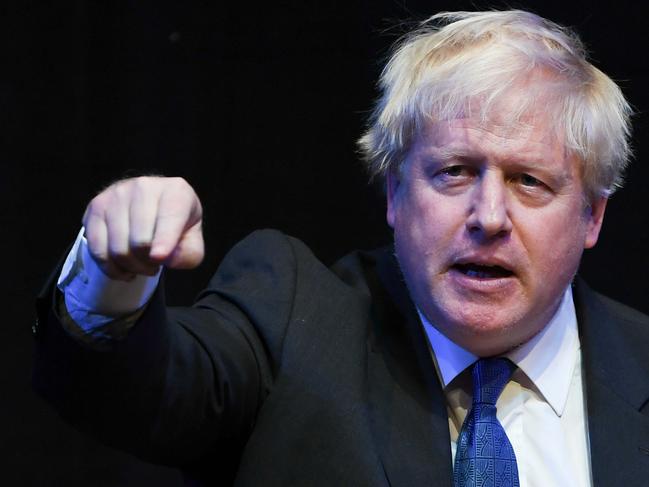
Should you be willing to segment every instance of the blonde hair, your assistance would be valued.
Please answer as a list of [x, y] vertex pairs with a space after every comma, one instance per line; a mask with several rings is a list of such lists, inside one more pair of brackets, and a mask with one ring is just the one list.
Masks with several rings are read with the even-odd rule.
[[525, 86], [533, 88], [516, 97], [512, 123], [516, 123], [534, 103], [543, 103], [567, 149], [576, 155], [582, 163], [581, 171], [587, 197], [608, 196], [622, 183], [623, 173], [630, 155], [629, 137], [631, 109], [618, 86], [605, 74], [588, 62], [584, 47], [576, 35], [567, 29], [529, 12], [511, 10], [505, 11], [440, 13], [431, 17], [398, 43], [380, 78], [381, 96], [375, 106], [367, 131], [358, 142], [371, 176], [385, 176], [387, 171], [399, 168], [412, 141], [422, 127], [432, 122], [479, 116], [482, 121], [487, 121], [499, 102]]

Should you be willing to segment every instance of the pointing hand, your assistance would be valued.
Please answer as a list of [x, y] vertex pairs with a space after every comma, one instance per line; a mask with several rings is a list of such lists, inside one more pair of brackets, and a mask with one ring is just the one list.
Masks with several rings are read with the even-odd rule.
[[202, 233], [202, 207], [199, 199], [192, 187], [183, 178], [151, 177], [137, 177], [116, 182], [97, 195], [88, 205], [83, 217], [83, 222], [90, 253], [104, 273], [113, 279], [130, 280], [137, 274], [155, 275], [161, 265], [178, 269], [194, 268], [200, 264], [204, 256], [204, 245]]

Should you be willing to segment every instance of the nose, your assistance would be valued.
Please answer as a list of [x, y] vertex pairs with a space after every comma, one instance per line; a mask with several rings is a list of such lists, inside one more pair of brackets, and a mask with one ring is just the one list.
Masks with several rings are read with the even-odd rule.
[[491, 239], [508, 235], [511, 231], [512, 227], [508, 206], [506, 184], [501, 175], [496, 172], [485, 171], [481, 176], [478, 183], [474, 188], [471, 200], [471, 205], [466, 225], [469, 232], [472, 236], [487, 239]]

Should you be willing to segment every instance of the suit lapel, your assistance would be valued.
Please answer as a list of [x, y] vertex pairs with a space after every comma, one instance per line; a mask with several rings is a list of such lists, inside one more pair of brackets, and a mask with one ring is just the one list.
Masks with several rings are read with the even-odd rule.
[[[408, 487], [413, 485], [448, 486], [453, 482], [447, 411], [442, 389], [434, 369], [426, 337], [393, 256], [386, 253], [377, 260], [378, 282], [371, 286], [379, 296], [375, 296], [373, 314], [374, 328], [369, 338], [368, 355], [368, 400], [375, 443], [390, 485], [394, 487]], [[646, 487], [649, 477], [649, 361], [646, 354], [649, 349], [649, 321], [647, 317], [596, 294], [580, 281], [574, 293], [581, 339], [593, 482], [595, 486], [624, 485], [628, 487]]]
[[372, 286], [376, 292], [385, 294], [374, 300], [373, 318], [374, 328], [369, 339], [368, 354], [368, 399], [374, 439], [390, 485], [394, 487], [409, 487], [414, 485], [439, 486], [451, 486], [452, 470], [447, 412], [444, 396], [434, 369], [426, 338], [393, 257], [391, 253], [385, 255], [379, 260], [378, 269], [381, 285]]
[[649, 346], [649, 321], [642, 315], [594, 293], [582, 282], [577, 282], [575, 299], [581, 338], [583, 360], [593, 482], [595, 486], [623, 485], [627, 487], [646, 486], [649, 481], [649, 419], [647, 402], [649, 398], [649, 362], [646, 357]]

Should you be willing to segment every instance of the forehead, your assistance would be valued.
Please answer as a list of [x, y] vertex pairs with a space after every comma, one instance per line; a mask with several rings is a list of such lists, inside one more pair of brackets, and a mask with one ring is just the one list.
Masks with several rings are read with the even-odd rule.
[[483, 121], [472, 118], [461, 118], [457, 119], [430, 123], [420, 131], [414, 141], [413, 148], [418, 151], [429, 149], [436, 150], [441, 153], [447, 153], [463, 152], [499, 156], [505, 156], [509, 153], [516, 154], [540, 153], [553, 159], [566, 159], [567, 152], [562, 139], [553, 128], [551, 124], [538, 120], [528, 123], [518, 122], [505, 125], [489, 121]]
[[435, 151], [440, 155], [458, 153], [462, 155], [472, 155], [488, 158], [528, 158], [542, 162], [563, 162], [573, 158], [565, 143], [565, 135], [556, 120], [556, 102], [548, 92], [542, 89], [543, 85], [534, 84], [521, 86], [506, 97], [485, 104], [474, 100], [466, 111], [451, 119], [435, 121], [429, 120], [421, 126], [412, 142], [409, 152]]
[[538, 68], [511, 82], [503, 91], [483, 93], [480, 95], [468, 96], [457, 104], [457, 109], [448, 112], [443, 110], [438, 114], [421, 112], [417, 127], [430, 130], [431, 124], [445, 122], [451, 124], [463, 121], [466, 125], [470, 124], [475, 128], [480, 128], [505, 138], [516, 138], [529, 137], [550, 140], [558, 137], [562, 142], [565, 138], [562, 113], [562, 108], [566, 101], [566, 81], [543, 69]]

